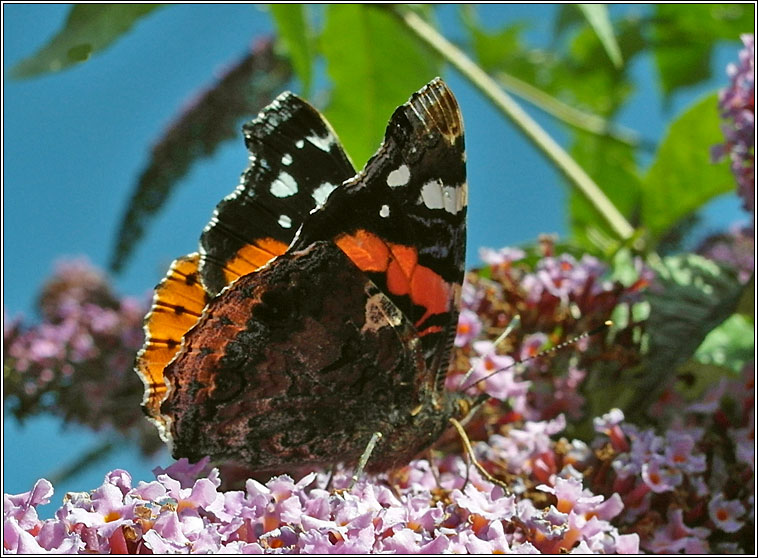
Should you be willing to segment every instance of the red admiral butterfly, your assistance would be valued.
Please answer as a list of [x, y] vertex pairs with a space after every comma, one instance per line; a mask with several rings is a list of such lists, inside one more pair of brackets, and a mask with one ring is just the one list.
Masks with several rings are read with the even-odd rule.
[[176, 456], [197, 460], [206, 455], [257, 470], [275, 470], [294, 465], [356, 464], [375, 431], [383, 434], [368, 462], [368, 470], [385, 470], [405, 464], [439, 438], [451, 417], [460, 414], [455, 398], [443, 386], [450, 363], [464, 269], [467, 192], [463, 127], [457, 101], [439, 77], [415, 94], [392, 114], [382, 146], [357, 175], [335, 134], [317, 110], [291, 93], [282, 94], [243, 129], [251, 161], [236, 190], [220, 202], [200, 239], [200, 252], [176, 260], [157, 289], [145, 326], [147, 341], [138, 356], [137, 369], [147, 388], [142, 406]]

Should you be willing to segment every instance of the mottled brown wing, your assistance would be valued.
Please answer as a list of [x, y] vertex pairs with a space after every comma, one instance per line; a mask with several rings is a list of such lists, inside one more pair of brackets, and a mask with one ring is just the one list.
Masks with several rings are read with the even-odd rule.
[[183, 350], [166, 369], [168, 396], [161, 408], [165, 423], [169, 424], [174, 456], [196, 460], [208, 454], [215, 460], [241, 464], [253, 470], [283, 469], [290, 465], [326, 465], [338, 462], [355, 463], [375, 430], [385, 434], [370, 460], [370, 469], [384, 469], [407, 461], [438, 437], [450, 411], [437, 402], [433, 375], [426, 373], [420, 346], [413, 327], [396, 307], [334, 244], [320, 241], [301, 251], [282, 255], [259, 272], [241, 278], [210, 303], [198, 325], [186, 335]]

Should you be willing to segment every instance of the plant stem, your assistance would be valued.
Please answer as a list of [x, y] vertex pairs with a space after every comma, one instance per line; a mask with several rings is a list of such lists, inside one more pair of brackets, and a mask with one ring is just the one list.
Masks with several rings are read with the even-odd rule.
[[508, 94], [503, 91], [493, 79], [459, 49], [412, 11], [392, 8], [392, 12], [419, 38], [438, 53], [478, 88], [499, 110], [519, 127], [540, 151], [544, 153], [604, 218], [617, 236], [625, 241], [634, 235], [634, 229], [586, 172], [551, 138]]
[[615, 124], [599, 116], [579, 110], [561, 101], [532, 85], [504, 72], [498, 72], [496, 78], [504, 87], [514, 94], [547, 113], [572, 126], [587, 131], [596, 135], [607, 136], [634, 147], [640, 144], [640, 135], [636, 131]]

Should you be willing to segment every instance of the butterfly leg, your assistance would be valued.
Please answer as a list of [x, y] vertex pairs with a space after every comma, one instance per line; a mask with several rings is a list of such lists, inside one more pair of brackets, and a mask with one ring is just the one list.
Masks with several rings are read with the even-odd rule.
[[374, 432], [358, 462], [357, 466], [353, 473], [349, 490], [353, 488], [362, 474], [365, 467], [377, 443], [382, 437], [382, 432]]
[[466, 471], [465, 475], [464, 482], [460, 489], [463, 492], [468, 484], [470, 479], [470, 472], [472, 460], [470, 455], [467, 450], [464, 454], [466, 466], [465, 471]]
[[[451, 417], [449, 421], [456, 429], [464, 446], [467, 456], [481, 474], [490, 482], [499, 486], [505, 490], [506, 495], [510, 495], [511, 492], [507, 484], [495, 478], [480, 464], [475, 455], [469, 439], [462, 425], [456, 419]], [[467, 474], [467, 481], [468, 479], [468, 472]]]

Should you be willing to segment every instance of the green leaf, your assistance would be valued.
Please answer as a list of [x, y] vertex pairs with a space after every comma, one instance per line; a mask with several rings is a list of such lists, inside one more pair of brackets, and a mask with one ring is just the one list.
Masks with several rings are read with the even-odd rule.
[[510, 23], [495, 31], [490, 31], [482, 27], [474, 5], [468, 4], [460, 6], [459, 13], [461, 22], [470, 35], [473, 49], [478, 63], [485, 71], [492, 73], [498, 70], [505, 70], [511, 73], [525, 73], [532, 78], [534, 73], [534, 64], [527, 59], [529, 54], [522, 42], [522, 35], [529, 27], [527, 23], [518, 21]]
[[679, 370], [680, 374], [675, 385], [676, 391], [684, 397], [685, 401], [692, 402], [702, 399], [708, 389], [718, 384], [721, 379], [734, 379], [735, 375], [730, 369], [720, 366], [712, 364], [705, 364], [696, 360], [692, 359], [682, 365]]
[[712, 94], [695, 103], [671, 124], [642, 183], [641, 224], [646, 227], [655, 238], [659, 238], [680, 220], [716, 196], [735, 190], [735, 183], [726, 161], [714, 165], [710, 159], [710, 147], [724, 140], [720, 129], [716, 94]]
[[677, 374], [681, 365], [691, 358], [706, 336], [734, 312], [742, 290], [735, 271], [692, 253], [668, 257], [652, 266], [657, 273], [656, 283], [647, 290], [646, 297], [650, 305], [650, 314], [645, 328], [649, 339], [649, 348], [641, 372], [637, 378], [630, 379], [624, 395], [626, 412], [637, 415], [643, 412]]
[[617, 281], [626, 287], [630, 287], [640, 279], [640, 271], [636, 263], [636, 259], [634, 254], [629, 248], [623, 248], [614, 253], [611, 259], [611, 267], [609, 276], [609, 280]]
[[[571, 39], [570, 52], [556, 49], [548, 50], [530, 48], [524, 43], [522, 35], [528, 24], [515, 22], [495, 31], [489, 31], [479, 23], [473, 6], [465, 6], [461, 11], [461, 20], [470, 35], [473, 49], [479, 64], [489, 73], [497, 78], [499, 72], [504, 72], [537, 88], [576, 109], [602, 115], [611, 115], [633, 90], [625, 75], [626, 67], [618, 68], [613, 65], [594, 31], [587, 25], [581, 26]], [[616, 39], [623, 58], [629, 60], [642, 50], [645, 45], [640, 22], [632, 17], [618, 20]], [[577, 14], [572, 5], [571, 12]]]
[[741, 372], [746, 363], [754, 358], [754, 338], [755, 332], [754, 325], [742, 315], [733, 314], [719, 326], [710, 332], [695, 353], [694, 358], [703, 364], [716, 365], [728, 368], [737, 373]]
[[[521, 38], [522, 26], [510, 25], [493, 32], [482, 28], [473, 9], [466, 7], [461, 13], [463, 23], [469, 32], [479, 63], [503, 82], [506, 89], [514, 87], [514, 80], [501, 75], [500, 70], [536, 88], [522, 97], [578, 128], [571, 155], [604, 191], [612, 203], [627, 217], [633, 214], [639, 203], [640, 172], [636, 164], [636, 154], [627, 141], [617, 141], [607, 135], [613, 123], [597, 115], [612, 115], [631, 92], [632, 88], [623, 68], [619, 69], [613, 66], [592, 29], [584, 24], [572, 41], [570, 53], [530, 50], [523, 46]], [[571, 198], [573, 236], [584, 248], [597, 252], [599, 246], [603, 251], [617, 248], [615, 234], [602, 222], [606, 221], [583, 196], [572, 189]], [[630, 18], [619, 22], [619, 46], [627, 60], [639, 52], [644, 44], [639, 23]]]
[[677, 89], [686, 86], [690, 86], [706, 80], [711, 77], [710, 63], [711, 45], [698, 43], [685, 45], [660, 46], [655, 49], [655, 59], [658, 69], [663, 94], [668, 97]]
[[696, 84], [711, 77], [710, 62], [713, 49], [720, 40], [737, 41], [740, 34], [753, 32], [755, 22], [753, 8], [748, 4], [657, 4], [651, 28], [655, 54], [655, 59], [664, 95], [669, 96], [679, 88]]
[[581, 13], [576, 9], [574, 5], [568, 4], [560, 4], [554, 21], [553, 30], [553, 41], [555, 42], [560, 35], [575, 25], [583, 21]]
[[320, 41], [321, 49], [326, 60], [327, 71], [334, 84], [332, 99], [325, 113], [358, 168], [374, 153], [380, 144], [388, 121], [395, 108], [409, 99], [410, 95], [440, 73], [441, 66], [438, 56], [419, 43], [394, 16], [378, 6], [347, 4], [330, 4], [326, 12], [326, 23]]
[[290, 57], [292, 65], [303, 87], [303, 96], [308, 97], [312, 81], [312, 67], [314, 55], [311, 32], [306, 20], [306, 7], [302, 4], [270, 4], [269, 9], [277, 27], [279, 39]]
[[161, 4], [77, 4], [71, 8], [64, 27], [43, 47], [35, 54], [21, 61], [11, 69], [10, 74], [15, 79], [28, 78], [50, 72], [57, 72], [89, 59], [92, 55], [102, 51], [131, 29], [136, 21], [162, 6]]
[[578, 4], [577, 7], [583, 14], [586, 19], [597, 35], [614, 66], [617, 68], [621, 68], [623, 61], [620, 48], [616, 39], [606, 6], [601, 4]]
[[634, 86], [627, 74], [629, 70], [628, 62], [645, 49], [644, 28], [638, 19], [630, 17], [615, 22], [617, 40], [623, 57], [627, 64], [619, 67], [613, 65], [593, 30], [586, 27], [579, 32], [570, 45], [570, 64], [559, 65], [560, 84], [575, 94], [578, 103], [606, 117], [611, 117], [634, 91]]
[[239, 126], [240, 120], [257, 114], [280, 90], [291, 77], [291, 70], [287, 59], [274, 55], [273, 41], [260, 41], [253, 51], [241, 60], [216, 83], [201, 95], [192, 97], [198, 99], [180, 115], [153, 147], [148, 165], [142, 172], [120, 226], [110, 264], [111, 270], [120, 272], [153, 215], [163, 206], [182, 178], [196, 162], [213, 154], [223, 141], [233, 138], [243, 141]]

